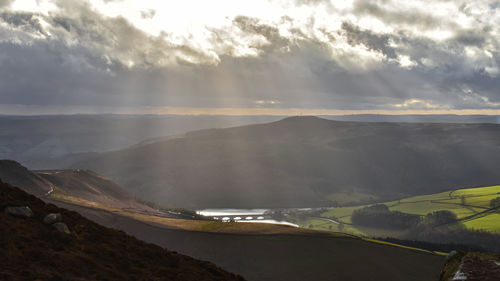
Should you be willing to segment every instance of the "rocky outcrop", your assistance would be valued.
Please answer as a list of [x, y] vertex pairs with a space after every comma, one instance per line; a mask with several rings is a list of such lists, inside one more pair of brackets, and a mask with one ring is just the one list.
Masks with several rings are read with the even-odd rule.
[[45, 224], [49, 224], [51, 225], [60, 232], [63, 233], [67, 234], [71, 234], [71, 232], [68, 227], [63, 221], [62, 223], [62, 214], [58, 213], [49, 213], [48, 216], [47, 214], [43, 220], [43, 221]]
[[495, 281], [500, 280], [500, 255], [491, 253], [481, 253], [471, 252], [467, 253], [463, 252], [459, 252], [447, 259], [447, 262], [442, 271], [440, 281], [461, 281], [465, 280], [470, 281]]
[[46, 215], [43, 221], [46, 224], [52, 224], [63, 221], [62, 220], [62, 215], [59, 213], [51, 213], [47, 215]]
[[5, 208], [5, 212], [10, 215], [20, 218], [28, 218], [33, 217], [33, 212], [29, 206], [20, 206], [16, 207], [7, 207]]
[[52, 226], [58, 230], [59, 232], [67, 234], [71, 234], [71, 233], [68, 227], [65, 223], [59, 222], [55, 223]]

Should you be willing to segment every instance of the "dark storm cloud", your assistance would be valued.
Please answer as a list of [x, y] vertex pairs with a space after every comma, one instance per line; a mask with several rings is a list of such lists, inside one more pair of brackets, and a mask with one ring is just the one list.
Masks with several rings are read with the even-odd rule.
[[482, 47], [486, 41], [487, 39], [487, 30], [478, 30], [472, 29], [470, 30], [459, 30], [455, 36], [454, 37], [455, 40], [460, 44], [466, 46], [473, 46]]
[[281, 36], [278, 28], [265, 24], [261, 24], [258, 19], [244, 16], [239, 16], [234, 19], [234, 24], [243, 31], [248, 33], [257, 34], [263, 36], [267, 40], [269, 44], [268, 46], [272, 48], [278, 48], [289, 45], [290, 41], [286, 38]]
[[376, 51], [380, 51], [389, 58], [395, 58], [396, 56], [394, 49], [389, 46], [389, 35], [384, 35], [374, 34], [373, 32], [360, 30], [360, 28], [354, 25], [347, 22], [343, 22], [341, 28], [346, 33], [347, 42], [351, 45], [363, 44], [369, 49]]

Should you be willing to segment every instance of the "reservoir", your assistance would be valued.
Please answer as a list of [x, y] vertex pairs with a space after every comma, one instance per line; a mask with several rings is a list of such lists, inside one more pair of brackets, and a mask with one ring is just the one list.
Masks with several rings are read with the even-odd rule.
[[205, 209], [201, 210], [197, 210], [197, 213], [204, 216], [210, 217], [216, 220], [225, 221], [227, 222], [232, 221], [238, 222], [261, 223], [270, 223], [275, 224], [288, 225], [298, 227], [298, 225], [293, 223], [282, 220], [279, 221], [271, 218], [268, 213], [272, 209]]

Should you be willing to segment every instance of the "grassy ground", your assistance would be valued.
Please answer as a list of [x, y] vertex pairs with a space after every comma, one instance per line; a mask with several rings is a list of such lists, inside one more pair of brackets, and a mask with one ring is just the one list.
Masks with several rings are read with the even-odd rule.
[[[326, 218], [312, 218], [297, 222], [302, 226], [299, 228], [281, 225], [258, 223], [245, 223], [233, 222], [225, 223], [217, 221], [211, 221], [189, 220], [182, 219], [161, 217], [156, 215], [115, 208], [110, 207], [68, 196], [53, 196], [52, 199], [56, 199], [55, 203], [60, 204], [63, 202], [69, 203], [66, 207], [76, 206], [81, 211], [96, 214], [95, 210], [106, 210], [111, 217], [113, 214], [134, 219], [148, 224], [152, 226], [157, 226], [161, 228], [204, 233], [224, 234], [267, 235], [295, 235], [313, 237], [352, 238], [360, 238], [346, 233], [361, 235], [368, 233], [374, 233], [379, 236], [383, 236], [385, 230], [363, 227], [359, 228], [346, 224], [338, 224]], [[443, 255], [443, 253], [429, 251], [373, 239], [363, 238], [364, 241], [368, 242], [393, 246], [415, 251], [425, 252], [430, 254]]]
[[[472, 229], [479, 229], [494, 232], [500, 232], [500, 211], [496, 210], [490, 210], [489, 202], [493, 199], [500, 196], [500, 186], [491, 186], [487, 187], [462, 189], [426, 195], [411, 197], [395, 201], [383, 202], [393, 211], [399, 211], [412, 214], [425, 215], [432, 212], [443, 210], [448, 210], [455, 213], [465, 227]], [[358, 205], [360, 206], [333, 208], [321, 214], [321, 217], [328, 218], [332, 218], [339, 222], [344, 223], [344, 231], [349, 233], [365, 235], [388, 234], [387, 231], [367, 228], [363, 228], [351, 225], [351, 216], [354, 211], [369, 205]], [[306, 227], [313, 226], [312, 229], [318, 229], [329, 230], [331, 225], [333, 230], [338, 231], [336, 224], [312, 218], [300, 221], [299, 225]]]
[[403, 248], [412, 250], [417, 251], [425, 252], [428, 253], [435, 254], [443, 256], [447, 256], [449, 254], [447, 253], [435, 251], [431, 251], [423, 249], [412, 247], [402, 245], [389, 242], [375, 239], [368, 238], [364, 238], [362, 239], [369, 242], [376, 243], [386, 245]]
[[323, 235], [343, 237], [349, 237], [349, 235], [341, 233], [321, 232], [317, 230], [331, 230], [329, 229], [314, 229], [300, 228], [284, 225], [280, 225], [264, 223], [225, 222], [215, 221], [193, 220], [163, 217], [156, 214], [141, 213], [133, 210], [129, 210], [112, 207], [70, 196], [65, 195], [61, 193], [54, 193], [51, 198], [58, 201], [73, 204], [84, 207], [100, 209], [123, 216], [129, 217], [146, 223], [163, 227], [174, 229], [179, 229], [191, 231], [197, 231], [217, 233], [261, 234], [294, 234], [317, 235]]
[[340, 204], [344, 204], [355, 203], [370, 200], [374, 200], [378, 199], [378, 197], [374, 195], [365, 193], [355, 192], [335, 192], [337, 193], [332, 193], [327, 196], [327, 197], [330, 201], [334, 201]]

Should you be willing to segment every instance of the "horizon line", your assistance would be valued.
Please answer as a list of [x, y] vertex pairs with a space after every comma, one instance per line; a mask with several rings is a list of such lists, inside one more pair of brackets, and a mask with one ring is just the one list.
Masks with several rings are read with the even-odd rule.
[[337, 116], [360, 115], [390, 115], [394, 116], [403, 115], [484, 115], [491, 116], [500, 115], [500, 109], [395, 109], [375, 110], [377, 109], [357, 110], [333, 109], [324, 109], [318, 108], [314, 109], [294, 108], [266, 108], [262, 107], [250, 108], [223, 107], [217, 108], [177, 107], [154, 107], [150, 106], [138, 107], [117, 107], [95, 106], [65, 106], [61, 107], [47, 106], [13, 105], [0, 104], [0, 116], [45, 116], [68, 115], [154, 115], [158, 116], [165, 115], [196, 116]]

